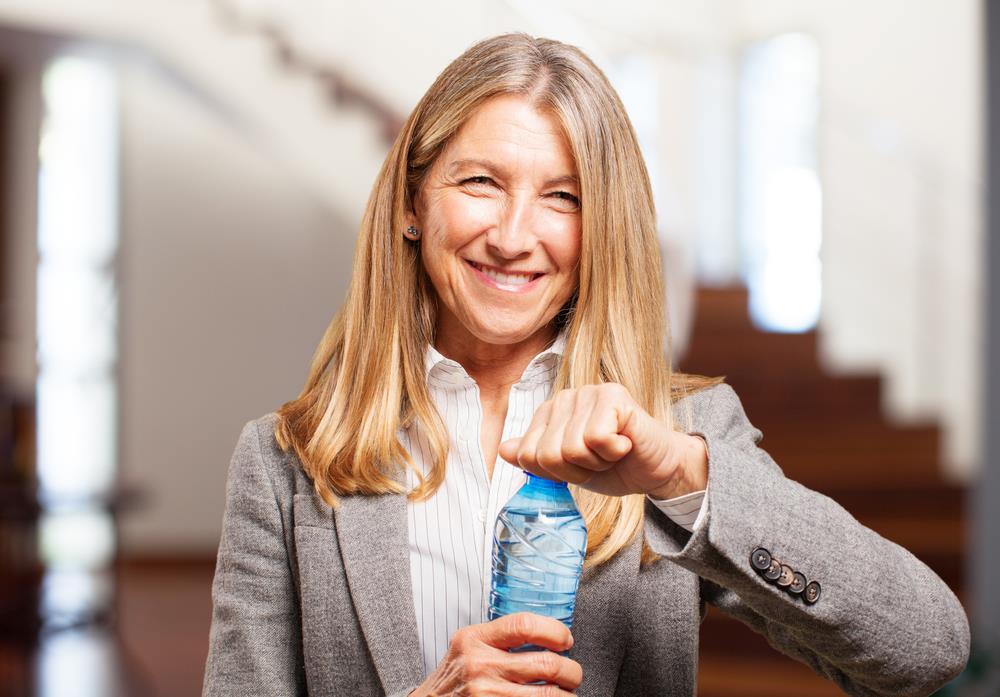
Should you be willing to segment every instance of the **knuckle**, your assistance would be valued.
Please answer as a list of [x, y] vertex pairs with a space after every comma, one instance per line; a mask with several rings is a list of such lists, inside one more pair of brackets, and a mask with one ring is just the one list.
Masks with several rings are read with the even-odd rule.
[[555, 404], [562, 406], [572, 403], [575, 399], [575, 391], [572, 389], [564, 389], [557, 392], [553, 399]]
[[482, 677], [476, 677], [466, 681], [466, 694], [472, 697], [476, 697], [480, 695], [485, 695], [489, 694], [489, 681]]
[[452, 635], [450, 646], [456, 650], [460, 650], [466, 646], [471, 638], [471, 630], [467, 627], [462, 627], [455, 631]]
[[516, 457], [517, 464], [523, 467], [526, 466], [532, 466], [536, 464], [538, 460], [536, 451], [522, 446], [518, 451]]
[[544, 466], [554, 466], [562, 464], [563, 462], [562, 454], [560, 449], [549, 446], [544, 446], [538, 449], [537, 456], [538, 463]]
[[463, 661], [474, 660], [477, 653], [485, 644], [485, 640], [473, 625], [457, 631], [454, 635], [451, 643], [450, 650]]
[[558, 674], [558, 662], [556, 654], [549, 651], [541, 651], [534, 654], [532, 662], [532, 670], [540, 677], [544, 677], [551, 678]]
[[611, 434], [608, 434], [596, 432], [589, 432], [584, 435], [583, 439], [585, 445], [591, 448], [598, 447], [596, 448], [604, 447], [609, 441]]
[[532, 625], [532, 618], [528, 613], [522, 612], [511, 615], [510, 629], [514, 637], [524, 639], [530, 636]]
[[484, 663], [481, 658], [474, 653], [471, 653], [464, 656], [462, 664], [462, 671], [467, 679], [474, 679], [480, 676], [484, 673]]
[[606, 393], [613, 396], [620, 396], [629, 394], [627, 389], [622, 384], [615, 382], [609, 382], [602, 385], [603, 388]]
[[583, 442], [578, 443], [564, 444], [562, 448], [562, 456], [565, 461], [577, 465], [583, 465], [590, 461], [589, 451]]

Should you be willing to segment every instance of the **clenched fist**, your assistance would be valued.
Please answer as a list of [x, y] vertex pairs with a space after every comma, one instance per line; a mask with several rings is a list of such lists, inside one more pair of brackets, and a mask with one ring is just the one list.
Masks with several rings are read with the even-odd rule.
[[501, 442], [499, 453], [505, 460], [541, 477], [573, 483], [602, 494], [618, 496], [636, 493], [648, 494], [655, 498], [666, 499], [705, 489], [708, 475], [707, 448], [701, 438], [672, 430], [646, 412], [633, 398], [625, 387], [614, 382], [560, 391], [538, 408], [524, 436]]

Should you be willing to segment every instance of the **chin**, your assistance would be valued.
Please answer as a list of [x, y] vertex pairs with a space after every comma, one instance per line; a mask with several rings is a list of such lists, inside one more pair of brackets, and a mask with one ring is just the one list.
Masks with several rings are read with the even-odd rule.
[[479, 339], [488, 343], [500, 345], [514, 344], [528, 339], [547, 326], [547, 323], [538, 324], [532, 323], [514, 323], [508, 324], [493, 318], [492, 322], [488, 319], [477, 323], [474, 329], [470, 328], [471, 332]]

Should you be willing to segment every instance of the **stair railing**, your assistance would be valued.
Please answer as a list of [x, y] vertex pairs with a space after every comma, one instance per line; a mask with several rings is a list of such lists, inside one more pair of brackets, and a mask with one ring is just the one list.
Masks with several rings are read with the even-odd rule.
[[237, 8], [238, 3], [227, 0], [207, 0], [216, 13], [224, 27], [231, 31], [263, 37], [272, 44], [277, 61], [288, 69], [310, 77], [323, 86], [332, 103], [339, 108], [355, 108], [371, 117], [378, 125], [378, 131], [387, 145], [392, 144], [402, 128], [404, 119], [374, 92], [363, 87], [336, 68], [323, 61], [313, 58], [298, 47], [288, 31], [283, 29], [272, 19], [251, 16]]

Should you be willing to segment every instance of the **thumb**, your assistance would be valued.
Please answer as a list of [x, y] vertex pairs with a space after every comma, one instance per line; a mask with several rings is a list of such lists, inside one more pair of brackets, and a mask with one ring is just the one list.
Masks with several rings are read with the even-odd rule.
[[499, 450], [500, 457], [512, 464], [517, 465], [516, 456], [522, 439], [520, 437], [507, 440], [501, 443]]

